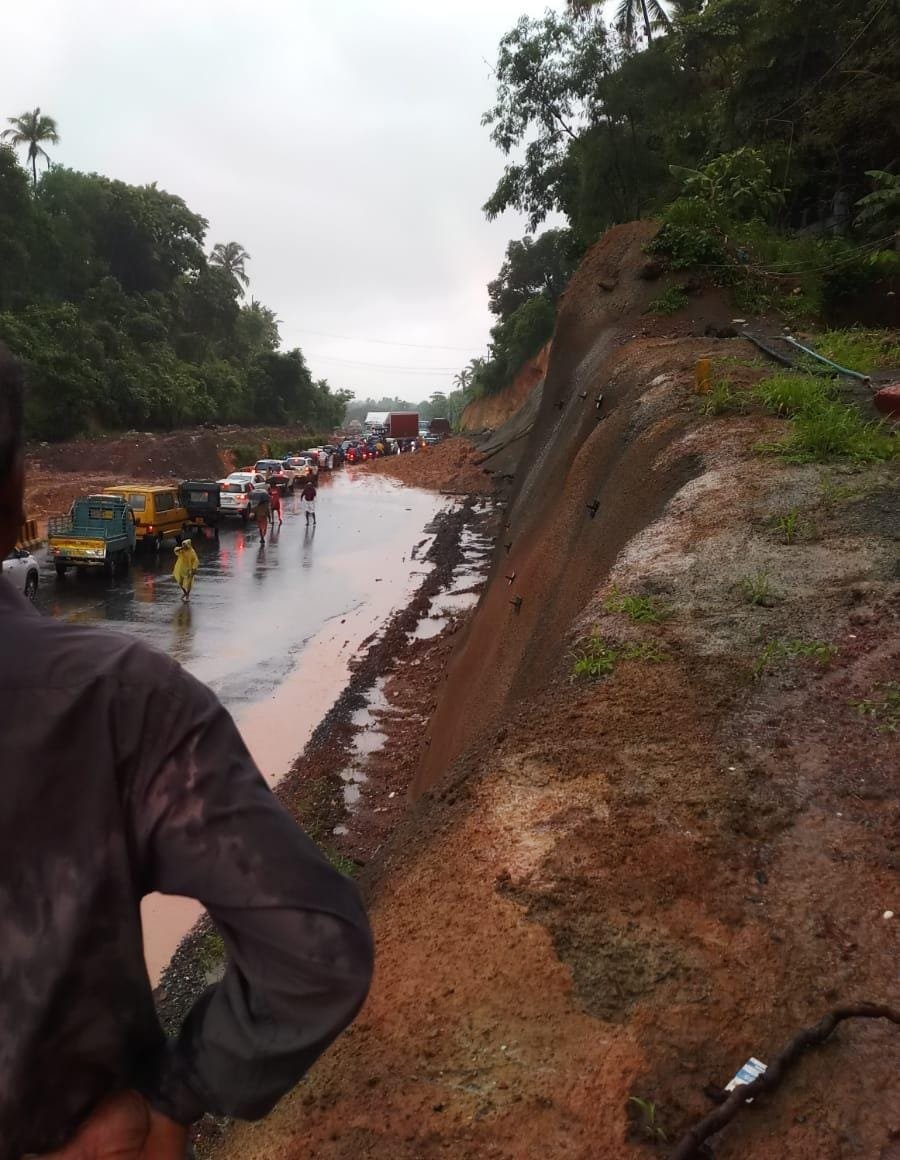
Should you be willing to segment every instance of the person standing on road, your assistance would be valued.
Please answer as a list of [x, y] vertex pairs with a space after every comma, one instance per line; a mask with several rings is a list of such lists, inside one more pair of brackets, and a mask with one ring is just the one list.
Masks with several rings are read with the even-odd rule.
[[182, 591], [182, 600], [185, 602], [189, 601], [194, 577], [199, 568], [199, 559], [192, 545], [191, 541], [188, 537], [175, 547], [176, 560], [173, 572], [173, 577], [179, 585]]
[[255, 520], [259, 534], [260, 545], [264, 545], [270, 517], [270, 501], [269, 494], [262, 487], [251, 492], [251, 502], [253, 506]]
[[277, 486], [273, 482], [269, 489], [269, 495], [273, 524], [277, 516], [279, 526], [283, 523], [282, 514], [282, 505], [281, 496]]
[[301, 494], [302, 508], [305, 514], [307, 526], [311, 522], [316, 524], [316, 513], [315, 504], [317, 493], [317, 489], [311, 480], [306, 483]]
[[[0, 1159], [53, 1155], [53, 1160], [184, 1160], [188, 1125], [205, 1113], [251, 1119], [263, 1117], [353, 1019], [366, 997], [373, 966], [372, 938], [356, 887], [329, 864], [268, 789], [230, 717], [213, 693], [169, 658], [130, 636], [41, 616], [12, 585], [0, 584], [0, 682], [5, 710], [0, 728], [2, 783], [0, 890], [0, 1027]], [[139, 903], [151, 890], [199, 898], [221, 932], [230, 956], [224, 976], [195, 1002], [175, 1040], [167, 1040], [157, 1019], [144, 961]], [[19, 367], [0, 346], [0, 559], [13, 547], [21, 525], [23, 500], [22, 385]]]

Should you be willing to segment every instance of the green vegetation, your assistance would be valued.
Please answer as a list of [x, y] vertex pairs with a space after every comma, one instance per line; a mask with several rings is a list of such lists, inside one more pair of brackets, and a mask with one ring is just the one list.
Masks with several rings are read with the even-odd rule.
[[900, 733], [900, 682], [892, 681], [875, 690], [872, 697], [851, 703], [859, 712], [876, 723], [879, 732]]
[[768, 573], [761, 572], [743, 577], [740, 582], [740, 587], [745, 600], [752, 605], [768, 607], [775, 603], [777, 596], [771, 582], [771, 578]]
[[712, 416], [733, 413], [743, 413], [746, 409], [746, 403], [744, 397], [738, 392], [734, 390], [729, 380], [723, 379], [717, 381], [713, 386], [712, 390], [703, 396], [701, 402], [701, 410], [705, 415]]
[[[301, 350], [281, 351], [276, 315], [254, 299], [243, 303], [249, 256], [237, 242], [215, 245], [209, 257], [204, 251], [207, 223], [179, 198], [152, 185], [137, 186], [56, 166], [38, 175], [37, 160], [46, 156], [42, 144], [59, 140], [55, 122], [37, 109], [14, 119], [0, 150], [0, 339], [26, 362], [29, 385], [26, 424], [29, 437], [52, 440], [101, 430], [162, 429], [202, 422], [298, 423], [322, 431], [341, 422], [348, 393], [332, 392], [326, 380], [313, 381]], [[31, 173], [26, 175], [15, 155], [14, 146], [26, 147]]]
[[793, 416], [801, 412], [814, 411], [827, 405], [834, 399], [836, 388], [832, 380], [804, 374], [778, 373], [761, 380], [754, 389], [754, 397], [768, 409], [781, 416]]
[[887, 432], [883, 423], [864, 421], [855, 408], [838, 403], [831, 403], [814, 410], [801, 412], [794, 419], [793, 432], [780, 447], [781, 453], [794, 462], [824, 462], [844, 458], [859, 462], [874, 462], [888, 460], [897, 455], [900, 445]]
[[672, 615], [672, 610], [666, 606], [654, 596], [639, 596], [619, 593], [614, 587], [603, 602], [603, 609], [609, 613], [625, 613], [632, 621], [642, 623], [657, 623], [668, 618]]
[[686, 307], [689, 303], [688, 295], [681, 285], [673, 285], [663, 292], [648, 305], [646, 313], [653, 313], [663, 315], [671, 315]]
[[751, 674], [754, 680], [759, 680], [763, 674], [776, 664], [786, 660], [798, 658], [812, 660], [821, 665], [827, 664], [838, 652], [837, 646], [831, 643], [815, 639], [809, 640], [800, 639], [788, 640], [774, 639], [767, 644], [751, 668]]
[[775, 519], [774, 524], [784, 543], [791, 544], [795, 542], [799, 532], [800, 522], [799, 510], [795, 508]]
[[[686, 270], [730, 290], [740, 313], [778, 313], [791, 324], [836, 313], [900, 271], [900, 256], [893, 244], [900, 219], [900, 177], [893, 172], [900, 149], [895, 109], [900, 98], [899, 8], [878, 0], [622, 0], [613, 18], [600, 0], [570, 0], [564, 11], [520, 19], [500, 40], [495, 71], [497, 96], [482, 120], [507, 163], [483, 209], [491, 221], [511, 207], [526, 215], [532, 234], [553, 214], [563, 215], [568, 229], [546, 231], [533, 244], [534, 256], [553, 270], [564, 234], [563, 256], [575, 259], [611, 225], [645, 217], [662, 218], [660, 232], [648, 247], [672, 271]], [[488, 358], [473, 361], [471, 391], [499, 390], [551, 332], [557, 285], [548, 294], [537, 277], [530, 285], [546, 299], [505, 330], [511, 311], [500, 310]], [[668, 290], [650, 308], [662, 312], [684, 305]]]
[[895, 368], [900, 366], [900, 340], [896, 331], [855, 329], [842, 330], [832, 330], [816, 336], [814, 346], [818, 352], [847, 369], [867, 374], [878, 368]]
[[355, 876], [357, 872], [357, 865], [352, 859], [341, 854], [324, 845], [323, 852], [328, 860], [334, 868], [344, 875], [351, 878]]
[[498, 320], [492, 328], [488, 357], [473, 359], [457, 379], [470, 398], [498, 392], [509, 383], [524, 362], [535, 355], [554, 333], [556, 304], [583, 251], [568, 229], [548, 229], [535, 239], [528, 237], [510, 242], [498, 276], [488, 284], [489, 308]]
[[755, 397], [776, 414], [793, 417], [792, 431], [784, 441], [762, 445], [759, 450], [781, 454], [793, 462], [825, 462], [844, 459], [860, 462], [874, 462], [891, 459], [900, 452], [900, 446], [882, 423], [864, 420], [856, 406], [842, 403], [836, 398], [837, 388], [833, 380], [810, 375], [776, 374], [761, 381], [754, 390]]
[[656, 642], [632, 642], [619, 646], [610, 645], [597, 634], [583, 642], [574, 655], [572, 674], [574, 679], [598, 680], [611, 674], [619, 661], [630, 660], [658, 663], [668, 660], [668, 656]]
[[204, 973], [208, 976], [220, 966], [226, 957], [226, 949], [224, 941], [218, 930], [213, 927], [205, 933], [197, 947], [196, 956], [198, 964]]
[[640, 1119], [640, 1127], [645, 1137], [650, 1140], [665, 1143], [668, 1139], [666, 1132], [659, 1123], [657, 1117], [657, 1110], [655, 1102], [631, 1096], [628, 1102], [636, 1106]]

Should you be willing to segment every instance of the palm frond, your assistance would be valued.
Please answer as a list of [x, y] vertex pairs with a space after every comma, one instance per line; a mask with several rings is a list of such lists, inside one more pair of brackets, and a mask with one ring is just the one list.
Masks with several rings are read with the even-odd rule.
[[671, 20], [669, 15], [662, 3], [658, 0], [646, 0], [647, 9], [655, 27], [656, 26], [667, 29], [671, 26]]
[[621, 0], [616, 10], [614, 23], [617, 29], [630, 39], [634, 36], [635, 24], [636, 7], [638, 0]]

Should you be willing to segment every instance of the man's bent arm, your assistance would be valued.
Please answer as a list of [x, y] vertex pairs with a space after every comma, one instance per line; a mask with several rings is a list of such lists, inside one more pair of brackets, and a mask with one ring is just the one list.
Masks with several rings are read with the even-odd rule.
[[207, 907], [225, 939], [230, 958], [223, 981], [210, 988], [193, 1007], [148, 1096], [164, 1114], [185, 1123], [205, 1112], [253, 1119], [265, 1114], [352, 1019], [364, 1001], [372, 975], [372, 936], [354, 883], [334, 870], [269, 792], [229, 716], [210, 691], [173, 666], [167, 690], [152, 694], [143, 709], [146, 725], [163, 726], [164, 745], [140, 757], [131, 802], [137, 846], [145, 876], [144, 889], [196, 897]]

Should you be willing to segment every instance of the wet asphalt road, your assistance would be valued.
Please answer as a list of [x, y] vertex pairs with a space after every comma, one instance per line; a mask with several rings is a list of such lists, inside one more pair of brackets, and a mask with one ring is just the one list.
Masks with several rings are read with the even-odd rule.
[[[348, 677], [348, 663], [364, 641], [386, 623], [392, 611], [405, 605], [421, 581], [423, 547], [413, 558], [413, 547], [432, 538], [425, 530], [446, 502], [435, 494], [403, 487], [390, 480], [351, 469], [336, 470], [318, 489], [316, 528], [307, 527], [297, 499], [286, 497], [283, 526], [272, 529], [263, 549], [254, 525], [225, 524], [218, 541], [193, 538], [201, 563], [187, 606], [171, 574], [175, 560], [171, 542], [157, 555], [139, 550], [131, 574], [113, 580], [98, 574], [69, 574], [60, 582], [46, 553], [40, 553], [41, 575], [37, 606], [42, 612], [76, 623], [97, 624], [134, 634], [173, 657], [215, 690], [235, 719], [253, 757], [270, 783], [282, 776], [341, 691]], [[152, 894], [142, 902], [145, 956], [151, 979], [155, 984], [177, 945], [202, 912], [196, 901]]]
[[260, 547], [256, 527], [228, 521], [216, 541], [193, 538], [201, 562], [190, 603], [185, 605], [171, 574], [175, 558], [169, 541], [158, 555], [139, 549], [130, 575], [109, 580], [101, 574], [69, 574], [60, 582], [46, 553], [40, 553], [41, 581], [36, 605], [44, 612], [74, 623], [102, 624], [134, 634], [170, 655], [213, 688], [239, 721], [243, 708], [272, 695], [291, 673], [305, 648], [328, 622], [354, 614], [354, 623], [375, 628], [389, 611], [404, 602], [423, 564], [411, 559], [411, 551], [442, 504], [437, 495], [403, 487], [383, 478], [345, 468], [324, 479], [317, 502], [317, 526], [307, 528], [297, 500], [286, 496], [283, 526], [271, 528], [265, 547]]

